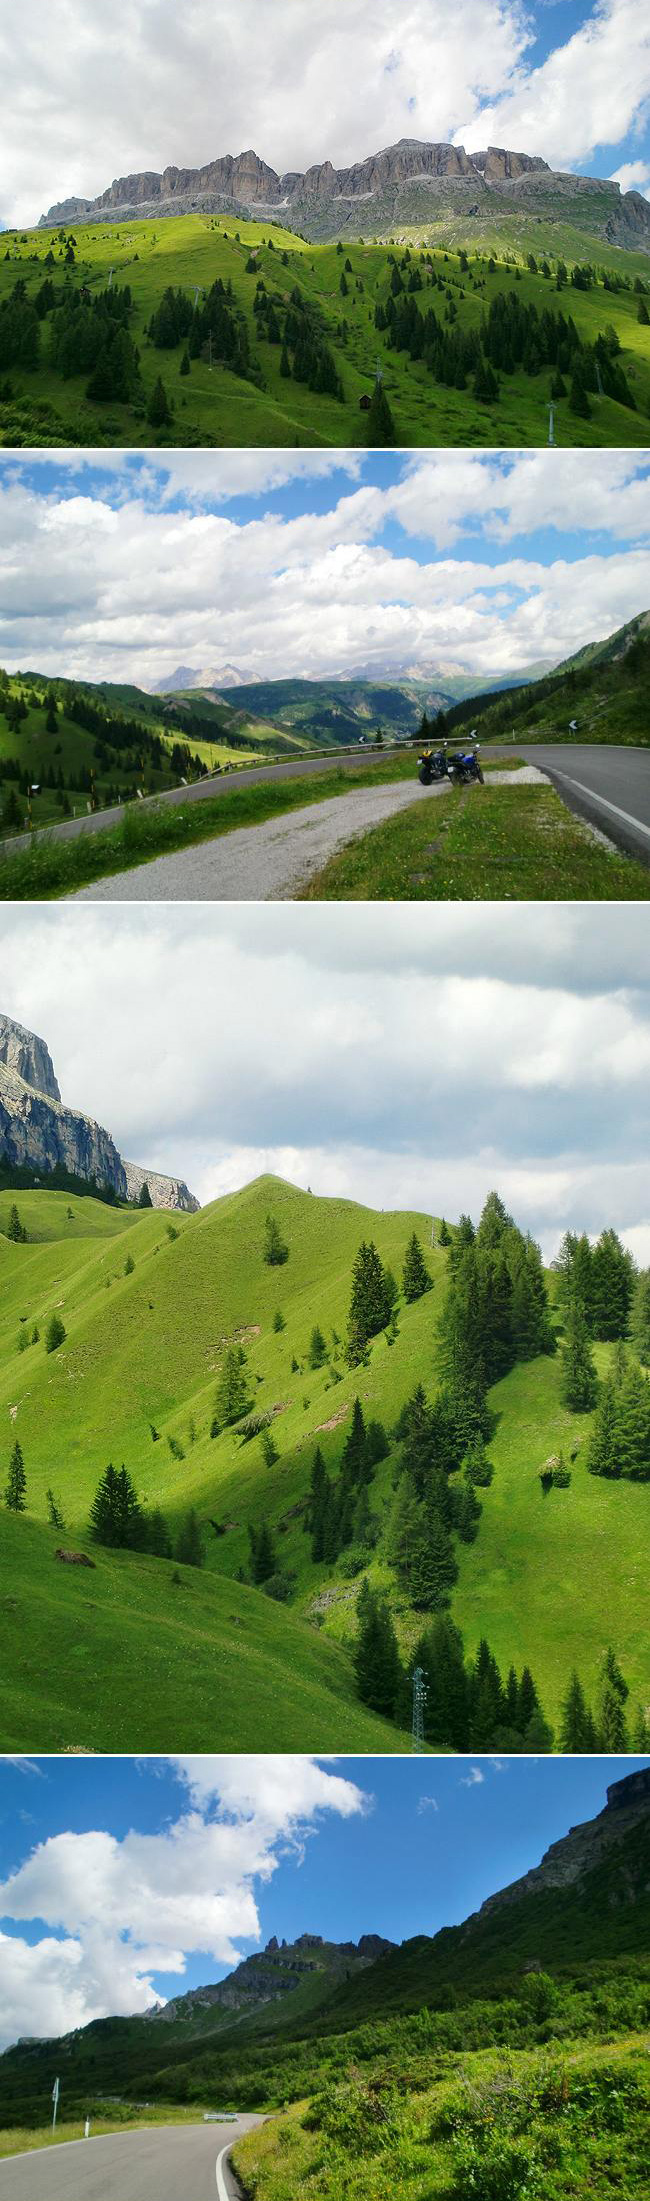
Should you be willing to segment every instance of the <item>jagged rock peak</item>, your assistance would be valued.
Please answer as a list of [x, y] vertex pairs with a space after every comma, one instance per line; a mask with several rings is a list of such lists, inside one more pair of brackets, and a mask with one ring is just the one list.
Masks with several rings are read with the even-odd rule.
[[60, 1101], [61, 1095], [49, 1049], [43, 1040], [9, 1017], [0, 1014], [0, 1060], [30, 1087], [54, 1100]]
[[540, 1863], [519, 1879], [486, 1900], [478, 1916], [486, 1915], [507, 1904], [515, 1903], [524, 1895], [542, 1893], [551, 1888], [566, 1888], [579, 1881], [598, 1864], [603, 1854], [625, 1834], [630, 1826], [643, 1820], [650, 1811], [650, 1766], [622, 1778], [608, 1788], [606, 1805], [594, 1818], [571, 1828], [567, 1834], [549, 1846]]

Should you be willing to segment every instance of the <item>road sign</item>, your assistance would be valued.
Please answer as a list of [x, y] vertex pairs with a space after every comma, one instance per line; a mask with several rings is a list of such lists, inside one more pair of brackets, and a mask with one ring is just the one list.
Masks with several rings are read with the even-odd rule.
[[52, 2128], [54, 2132], [56, 2120], [60, 2089], [60, 2082], [58, 2077], [56, 2077], [54, 2083], [52, 2091], [53, 2109]]

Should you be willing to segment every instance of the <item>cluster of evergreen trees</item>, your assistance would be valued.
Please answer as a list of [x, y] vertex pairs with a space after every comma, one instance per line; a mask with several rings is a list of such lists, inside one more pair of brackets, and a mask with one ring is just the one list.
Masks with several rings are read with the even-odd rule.
[[115, 285], [94, 294], [67, 288], [51, 316], [50, 362], [65, 379], [83, 372], [88, 373], [87, 395], [94, 399], [131, 403], [141, 394], [139, 354], [128, 332], [128, 323], [132, 307], [131, 287]]
[[91, 1534], [98, 1543], [113, 1549], [129, 1549], [165, 1558], [174, 1557], [179, 1563], [199, 1567], [203, 1565], [205, 1553], [201, 1528], [194, 1508], [188, 1508], [173, 1543], [165, 1515], [158, 1509], [145, 1510], [141, 1507], [133, 1481], [124, 1464], [118, 1471], [110, 1463], [101, 1478], [90, 1511]]
[[354, 1264], [348, 1322], [346, 1357], [349, 1367], [363, 1363], [371, 1339], [387, 1329], [393, 1318], [398, 1296], [396, 1280], [389, 1269], [383, 1264], [374, 1243], [364, 1241], [359, 1248]]
[[[416, 1644], [412, 1663], [423, 1675], [424, 1739], [436, 1748], [465, 1752], [469, 1750], [547, 1751], [553, 1748], [553, 1733], [546, 1720], [532, 1675], [526, 1666], [519, 1677], [512, 1666], [505, 1681], [486, 1640], [482, 1639], [474, 1660], [466, 1660], [461, 1632], [446, 1614], [435, 1620]], [[411, 1723], [412, 1673], [404, 1668], [387, 1602], [365, 1582], [357, 1600], [358, 1629], [353, 1656], [359, 1696], [371, 1709], [407, 1728]]]
[[625, 1478], [637, 1481], [650, 1481], [650, 1378], [635, 1361], [630, 1363], [623, 1347], [618, 1346], [613, 1369], [602, 1386], [587, 1452], [587, 1467], [592, 1474], [614, 1479]]
[[352, 1423], [343, 1450], [338, 1476], [333, 1477], [328, 1474], [320, 1447], [316, 1449], [312, 1466], [309, 1500], [304, 1525], [311, 1538], [311, 1556], [315, 1563], [332, 1562], [348, 1547], [355, 1547], [360, 1565], [377, 1538], [378, 1526], [371, 1516], [368, 1492], [378, 1463], [388, 1454], [388, 1443], [384, 1427], [377, 1421], [366, 1423], [359, 1397], [354, 1400]]
[[488, 1434], [486, 1389], [502, 1377], [519, 1361], [556, 1350], [539, 1247], [518, 1229], [496, 1192], [488, 1196], [476, 1231], [469, 1216], [461, 1217], [449, 1253], [449, 1285], [440, 1328], [440, 1362], [449, 1387], [458, 1421], [468, 1443]]
[[563, 1310], [567, 1311], [574, 1302], [580, 1302], [589, 1336], [597, 1340], [614, 1341], [626, 1337], [635, 1293], [636, 1273], [633, 1257], [623, 1246], [616, 1232], [610, 1228], [603, 1231], [593, 1247], [585, 1234], [566, 1233], [554, 1266], [559, 1282], [559, 1297]]
[[284, 320], [280, 369], [282, 375], [304, 383], [316, 394], [330, 395], [340, 402], [344, 401], [344, 391], [338, 370], [313, 307], [304, 298], [298, 286], [294, 286]]
[[40, 351], [40, 319], [35, 304], [28, 298], [25, 281], [21, 278], [17, 281], [9, 295], [0, 304], [0, 371], [15, 366], [30, 369], [38, 367]]
[[236, 303], [232, 282], [217, 278], [204, 298], [193, 303], [181, 289], [167, 288], [150, 321], [147, 334], [158, 349], [172, 349], [181, 342], [185, 342], [187, 363], [208, 356], [216, 363], [224, 365], [240, 376], [247, 377], [252, 369], [246, 320]]
[[568, 394], [564, 376], [570, 381], [570, 409], [586, 418], [590, 414], [589, 393], [606, 395], [632, 410], [636, 402], [619, 358], [620, 340], [612, 326], [599, 334], [592, 346], [583, 341], [571, 316], [521, 300], [515, 291], [496, 293], [478, 330], [464, 329], [457, 322], [457, 305], [448, 290], [444, 322], [430, 305], [423, 311], [417, 298], [422, 286], [419, 270], [412, 272], [406, 289], [398, 268], [394, 265], [387, 297], [375, 306], [375, 326], [386, 333], [391, 347], [423, 362], [438, 384], [463, 390], [472, 376], [474, 393], [483, 402], [493, 402], [499, 395], [499, 374], [508, 376], [519, 370], [534, 377], [547, 367], [552, 372], [551, 395], [558, 399]]

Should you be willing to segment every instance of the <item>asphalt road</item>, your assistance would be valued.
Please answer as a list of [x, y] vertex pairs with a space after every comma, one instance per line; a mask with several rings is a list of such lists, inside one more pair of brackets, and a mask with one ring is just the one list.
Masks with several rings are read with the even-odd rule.
[[223, 2151], [262, 2120], [246, 2115], [234, 2123], [161, 2126], [54, 2146], [0, 2161], [0, 2201], [234, 2201], [240, 2191], [225, 2159], [217, 2165]]
[[587, 744], [525, 744], [516, 742], [516, 751], [548, 773], [557, 790], [572, 810], [598, 827], [629, 853], [650, 862], [650, 750]]

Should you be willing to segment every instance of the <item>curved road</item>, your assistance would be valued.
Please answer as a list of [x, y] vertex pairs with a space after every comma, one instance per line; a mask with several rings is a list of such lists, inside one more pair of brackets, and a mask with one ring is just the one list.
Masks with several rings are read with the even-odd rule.
[[650, 862], [650, 748], [642, 749], [593, 744], [527, 744], [516, 742], [516, 750], [547, 773], [557, 791], [573, 811], [598, 827], [626, 851], [645, 861]]
[[0, 2160], [0, 2201], [235, 2201], [240, 2190], [222, 2153], [263, 2120], [256, 2116], [244, 2116], [227, 2123], [160, 2126], [59, 2145]]

